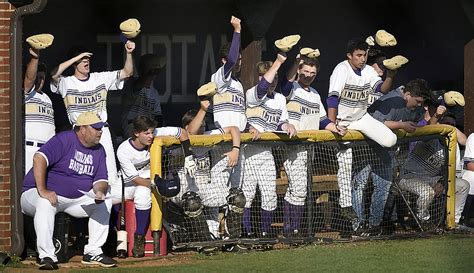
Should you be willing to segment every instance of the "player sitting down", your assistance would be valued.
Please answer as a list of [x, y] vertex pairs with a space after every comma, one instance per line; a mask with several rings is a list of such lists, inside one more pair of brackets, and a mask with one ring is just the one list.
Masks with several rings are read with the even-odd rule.
[[[133, 199], [135, 206], [136, 221], [137, 225], [134, 237], [134, 245], [132, 253], [134, 257], [143, 257], [144, 253], [145, 235], [147, 231], [149, 223], [151, 206], [151, 187], [153, 184], [150, 179], [150, 153], [149, 149], [155, 136], [174, 136], [180, 140], [187, 160], [185, 162], [185, 170], [190, 175], [194, 175], [195, 165], [191, 151], [188, 135], [182, 128], [170, 127], [157, 128], [155, 131], [156, 122], [148, 117], [144, 116], [138, 116], [132, 120], [132, 137], [124, 141], [119, 147], [117, 151], [117, 156], [119, 160], [123, 177], [123, 181], [125, 189], [125, 199]], [[116, 204], [120, 202], [122, 190], [120, 185], [111, 185], [112, 196], [119, 197], [113, 201]]]
[[[259, 132], [284, 131], [292, 138], [296, 133], [295, 127], [288, 122], [288, 114], [286, 106], [286, 100], [283, 95], [274, 92], [278, 79], [277, 72], [281, 65], [285, 62], [286, 58], [285, 53], [279, 53], [276, 58], [275, 62], [262, 62], [257, 64], [258, 68], [260, 82], [254, 87], [248, 90], [246, 94], [248, 108], [246, 112], [249, 124]], [[277, 203], [276, 184], [276, 169], [271, 146], [263, 145], [252, 145], [252, 149], [247, 149], [244, 171], [245, 174], [242, 188], [246, 198], [243, 220], [244, 231], [249, 236], [253, 236], [251, 220], [251, 206], [255, 196], [257, 184], [261, 192], [261, 225], [260, 230], [262, 237], [269, 236], [270, 227]]]

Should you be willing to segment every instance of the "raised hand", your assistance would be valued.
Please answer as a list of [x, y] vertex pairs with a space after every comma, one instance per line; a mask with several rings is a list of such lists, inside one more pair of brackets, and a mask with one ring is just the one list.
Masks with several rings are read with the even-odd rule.
[[234, 16], [232, 16], [230, 22], [234, 29], [234, 32], [236, 32], [240, 33], [241, 29], [241, 20], [238, 18]]

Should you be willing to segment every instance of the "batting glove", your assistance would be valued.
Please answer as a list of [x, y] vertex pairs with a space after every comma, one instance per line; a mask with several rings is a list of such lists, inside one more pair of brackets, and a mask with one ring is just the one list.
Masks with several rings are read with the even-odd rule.
[[184, 165], [185, 171], [189, 176], [194, 178], [196, 169], [196, 163], [193, 155], [188, 155], [190, 156], [185, 157], [185, 160]]

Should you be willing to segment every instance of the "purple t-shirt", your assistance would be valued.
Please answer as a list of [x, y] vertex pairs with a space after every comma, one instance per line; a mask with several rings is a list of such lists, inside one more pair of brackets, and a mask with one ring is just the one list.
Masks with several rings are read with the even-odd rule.
[[[94, 183], [100, 181], [107, 181], [106, 156], [104, 148], [99, 144], [91, 148], [87, 148], [81, 144], [75, 132], [71, 131], [61, 132], [49, 140], [46, 144], [41, 147], [37, 153], [41, 154], [47, 161], [47, 171], [46, 186], [48, 190], [55, 191], [56, 194], [67, 198], [77, 198], [84, 195], [77, 190], [89, 192], [92, 188]], [[25, 177], [23, 185], [23, 191], [36, 187], [32, 168]]]

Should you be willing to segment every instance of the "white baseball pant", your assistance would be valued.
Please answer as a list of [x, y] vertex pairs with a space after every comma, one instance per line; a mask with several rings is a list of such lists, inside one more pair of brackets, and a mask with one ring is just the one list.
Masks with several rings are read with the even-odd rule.
[[276, 182], [276, 169], [274, 159], [271, 151], [271, 147], [267, 146], [254, 145], [250, 146], [247, 146], [244, 167], [244, 176], [242, 189], [246, 198], [246, 203], [245, 208], [250, 208], [255, 197], [256, 189], [258, 184], [261, 194], [261, 208], [267, 211], [271, 211], [275, 210], [277, 205]]
[[[383, 147], [391, 147], [396, 144], [397, 138], [395, 134], [386, 126], [381, 122], [372, 117], [370, 114], [366, 113], [359, 120], [351, 122], [342, 122], [341, 125], [347, 126], [348, 129], [358, 130], [368, 138], [373, 140]], [[338, 182], [340, 193], [340, 197], [339, 202], [342, 208], [352, 206], [351, 193], [352, 162], [352, 148], [340, 150], [337, 154], [338, 166]]]
[[109, 221], [112, 203], [111, 199], [106, 199], [103, 203], [96, 204], [95, 200], [85, 195], [75, 199], [69, 199], [58, 195], [58, 204], [54, 206], [46, 199], [39, 196], [36, 188], [25, 191], [21, 196], [21, 201], [22, 212], [34, 218], [34, 224], [37, 237], [37, 248], [40, 260], [49, 256], [54, 262], [58, 262], [55, 252], [55, 248], [53, 242], [54, 222], [56, 213], [60, 212], [64, 212], [74, 217], [81, 218], [90, 217], [88, 224], [89, 236], [88, 244], [84, 248], [84, 255], [88, 254], [93, 256], [102, 254], [102, 247], [106, 240], [109, 230]]
[[288, 177], [288, 187], [284, 199], [291, 204], [301, 206], [305, 204], [307, 193], [307, 170], [308, 152], [306, 151], [307, 147], [295, 146], [289, 146], [288, 153], [288, 158], [285, 160], [284, 165], [285, 170]]
[[120, 182], [118, 179], [117, 168], [115, 154], [114, 149], [112, 144], [112, 140], [110, 131], [108, 127], [103, 127], [102, 130], [102, 135], [100, 141], [100, 145], [101, 143], [104, 148], [106, 153], [106, 163], [108, 178], [109, 185], [119, 184], [120, 186]]
[[[134, 182], [130, 182], [125, 184], [124, 192], [125, 194], [125, 199], [133, 199], [134, 203], [136, 209], [141, 210], [147, 210], [151, 208], [151, 191], [149, 187], [143, 186], [137, 186], [132, 183]], [[112, 201], [114, 205], [121, 203], [122, 193], [122, 189], [120, 184], [115, 184], [110, 186], [110, 194], [114, 197]]]

